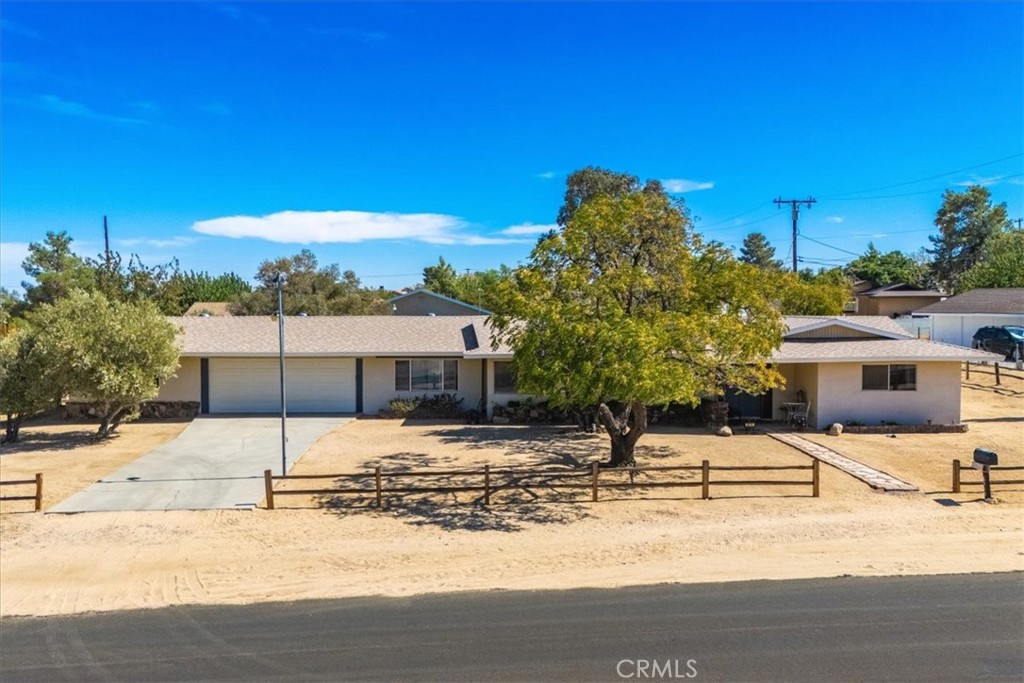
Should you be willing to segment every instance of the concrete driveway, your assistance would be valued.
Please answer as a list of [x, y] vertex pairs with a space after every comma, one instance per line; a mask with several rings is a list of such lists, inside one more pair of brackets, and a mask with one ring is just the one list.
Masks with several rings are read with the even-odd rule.
[[[271, 416], [203, 416], [193, 421], [177, 438], [142, 456], [133, 462], [51, 508], [48, 512], [67, 513], [103, 511], [233, 509], [253, 507], [264, 497], [263, 471], [268, 468], [280, 475], [281, 463], [280, 418]], [[324, 435], [354, 418], [339, 416], [317, 416], [313, 417], [288, 417], [287, 424], [289, 469], [314, 442]]]

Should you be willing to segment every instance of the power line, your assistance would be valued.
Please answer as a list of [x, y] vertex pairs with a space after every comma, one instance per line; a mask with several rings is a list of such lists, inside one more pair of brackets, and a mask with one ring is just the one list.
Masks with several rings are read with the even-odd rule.
[[[823, 199], [833, 201], [851, 201], [872, 200], [896, 198], [929, 194], [935, 194], [946, 191], [949, 188], [939, 188], [931, 190], [919, 191], [889, 195], [880, 195], [864, 197], [840, 197], [836, 196], [828, 197], [823, 197]], [[1024, 173], [1018, 173], [1000, 176], [997, 180], [1003, 180], [1018, 177], [1024, 175]]]
[[766, 206], [770, 206], [770, 202], [763, 203], [753, 208], [730, 217], [709, 224], [703, 227], [704, 229], [728, 222], [735, 219], [754, 212]]
[[817, 200], [810, 196], [805, 200], [792, 199], [784, 200], [780, 197], [772, 201], [780, 207], [784, 204], [788, 204], [791, 206], [792, 226], [792, 268], [793, 272], [797, 272], [797, 242], [799, 209], [800, 205], [806, 205], [808, 210]]
[[853, 194], [859, 194], [867, 192], [872, 192], [901, 187], [939, 178], [950, 175], [991, 165], [1024, 156], [1024, 153], [1018, 153], [1013, 155], [955, 170], [941, 173], [927, 177], [880, 187], [840, 193], [822, 197], [822, 199], [834, 199]]
[[801, 234], [803, 238], [815, 243], [840, 252], [852, 255], [858, 257], [862, 255], [848, 250], [847, 250], [836, 247], [829, 244], [806, 236]]

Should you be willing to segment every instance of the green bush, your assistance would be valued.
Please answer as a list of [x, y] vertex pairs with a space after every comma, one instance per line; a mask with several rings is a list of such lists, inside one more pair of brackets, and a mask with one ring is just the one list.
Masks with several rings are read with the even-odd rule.
[[443, 393], [432, 396], [425, 395], [410, 399], [396, 398], [389, 401], [388, 412], [397, 417], [430, 418], [460, 418], [464, 412], [462, 406], [463, 398], [457, 398], [454, 394]]

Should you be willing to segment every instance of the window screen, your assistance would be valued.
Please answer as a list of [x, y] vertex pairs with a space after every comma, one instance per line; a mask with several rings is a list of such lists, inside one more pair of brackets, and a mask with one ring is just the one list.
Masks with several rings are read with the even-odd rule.
[[891, 365], [889, 368], [889, 389], [895, 391], [909, 391], [916, 390], [916, 365]]
[[395, 391], [408, 391], [410, 387], [410, 362], [406, 360], [395, 360]]
[[441, 363], [437, 360], [421, 360], [417, 359], [411, 361], [411, 369], [412, 378], [411, 382], [413, 391], [423, 391], [440, 390], [442, 386]]
[[445, 391], [458, 391], [458, 360], [443, 360], [443, 386]]
[[494, 366], [494, 389], [495, 393], [516, 393], [516, 388], [512, 371], [512, 363], [507, 361], [495, 361]]
[[885, 365], [864, 365], [862, 368], [862, 390], [879, 390], [884, 391], [889, 388], [888, 379], [888, 372], [889, 366]]

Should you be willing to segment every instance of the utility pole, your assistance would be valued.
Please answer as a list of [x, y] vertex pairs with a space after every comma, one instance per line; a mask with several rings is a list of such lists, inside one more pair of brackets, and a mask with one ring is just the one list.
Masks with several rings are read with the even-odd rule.
[[107, 216], [103, 215], [103, 220], [104, 240], [105, 244], [105, 264], [109, 271], [110, 259], [109, 234], [108, 231]]
[[1017, 229], [1020, 230], [1022, 226], [1022, 223], [1024, 223], [1024, 218], [1016, 218], [1018, 219], [1014, 219], [1010, 222], [1015, 222], [1017, 225]]
[[783, 204], [788, 204], [791, 206], [792, 218], [792, 269], [794, 273], [798, 271], [797, 246], [797, 229], [800, 205], [806, 205], [808, 209], [817, 201], [811, 196], [804, 200], [796, 199], [786, 199], [778, 198], [772, 201], [778, 205], [780, 209]]

